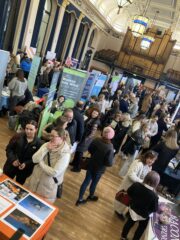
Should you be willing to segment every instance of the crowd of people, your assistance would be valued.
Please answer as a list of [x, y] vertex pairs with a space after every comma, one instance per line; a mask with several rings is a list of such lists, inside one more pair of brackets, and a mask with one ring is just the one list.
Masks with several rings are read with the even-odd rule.
[[[115, 163], [115, 159], [121, 159], [121, 167], [119, 170], [119, 174], [123, 179], [117, 191], [122, 190], [126, 191], [131, 199], [129, 211], [126, 206], [114, 199], [114, 210], [121, 219], [128, 219], [123, 229], [121, 237], [122, 240], [126, 239], [129, 231], [136, 221], [140, 221], [138, 228], [135, 233], [133, 240], [140, 239], [147, 225], [150, 213], [157, 211], [158, 197], [155, 190], [159, 183], [166, 187], [171, 194], [175, 195], [179, 194], [180, 186], [173, 187], [166, 182], [165, 174], [165, 170], [171, 160], [176, 157], [179, 161], [180, 127], [180, 122], [178, 119], [172, 124], [171, 118], [176, 108], [177, 102], [173, 102], [167, 103], [165, 99], [160, 96], [158, 90], [152, 91], [147, 89], [142, 85], [138, 85], [131, 89], [126, 89], [125, 85], [120, 84], [115, 92], [112, 96], [109, 87], [103, 87], [98, 96], [91, 96], [87, 102], [78, 101], [73, 108], [64, 108], [65, 96], [60, 96], [54, 102], [51, 110], [52, 114], [59, 110], [63, 112], [55, 121], [46, 125], [42, 130], [42, 135], [41, 139], [37, 137], [37, 132], [39, 116], [34, 110], [39, 109], [39, 115], [43, 108], [37, 104], [32, 105], [33, 99], [27, 88], [27, 81], [22, 70], [18, 70], [16, 77], [11, 80], [9, 84], [9, 88], [11, 92], [10, 107], [10, 113], [12, 116], [19, 106], [22, 106], [19, 116], [19, 122], [21, 125], [21, 130], [13, 136], [6, 148], [6, 152], [7, 160], [4, 166], [4, 173], [11, 178], [15, 178], [20, 184], [26, 184], [31, 190], [50, 202], [54, 202], [62, 193], [62, 187], [64, 179], [64, 175], [67, 170], [69, 165], [71, 165], [71, 171], [77, 173], [81, 171], [83, 161], [86, 161], [86, 175], [79, 190], [79, 195], [76, 200], [76, 206], [87, 203], [87, 201], [98, 201], [98, 197], [95, 193], [98, 184], [107, 167], [111, 167]], [[89, 196], [84, 199], [84, 194], [89, 184]], [[42, 71], [42, 75], [46, 73], [47, 67], [45, 62], [45, 67]], [[146, 206], [142, 203], [149, 202]]]

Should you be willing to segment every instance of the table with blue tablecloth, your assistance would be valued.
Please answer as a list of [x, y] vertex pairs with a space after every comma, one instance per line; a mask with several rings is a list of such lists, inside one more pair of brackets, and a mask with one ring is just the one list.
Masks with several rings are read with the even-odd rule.
[[8, 109], [9, 105], [8, 107], [9, 101], [9, 95], [4, 95], [2, 94], [0, 101], [0, 111], [1, 111], [3, 107], [7, 109]]

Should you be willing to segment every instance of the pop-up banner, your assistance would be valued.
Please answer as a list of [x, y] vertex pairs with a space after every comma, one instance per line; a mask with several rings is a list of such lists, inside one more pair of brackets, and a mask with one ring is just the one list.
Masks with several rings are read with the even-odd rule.
[[61, 95], [65, 96], [66, 99], [70, 99], [74, 101], [75, 102], [81, 99], [81, 97], [87, 78], [87, 72], [73, 69], [68, 68], [64, 68], [59, 88], [58, 95], [58, 96]]
[[95, 76], [95, 82], [94, 86], [90, 95], [93, 96], [93, 95], [98, 96], [101, 90], [101, 89], [104, 85], [107, 79], [107, 75], [101, 74], [99, 74]]
[[41, 58], [37, 56], [34, 56], [33, 59], [31, 67], [28, 78], [28, 87], [31, 92], [32, 92], [34, 85], [35, 81], [38, 71], [41, 60]]

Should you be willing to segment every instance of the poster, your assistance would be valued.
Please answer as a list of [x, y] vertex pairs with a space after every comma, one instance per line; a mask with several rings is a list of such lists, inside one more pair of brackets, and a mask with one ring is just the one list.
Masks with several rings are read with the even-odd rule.
[[86, 100], [89, 99], [92, 89], [94, 85], [95, 79], [95, 75], [94, 73], [90, 73], [90, 74], [86, 82], [86, 84], [83, 91], [82, 96], [82, 100]]
[[46, 58], [48, 60], [52, 60], [56, 58], [56, 53], [49, 51], [47, 51]]
[[0, 183], [0, 194], [13, 202], [17, 203], [18, 202], [24, 198], [28, 195], [28, 192], [20, 186], [13, 182], [9, 180], [5, 180], [4, 182]]
[[101, 74], [97, 74], [99, 75], [96, 75], [95, 79], [95, 83], [91, 93], [91, 97], [93, 95], [98, 96], [101, 90], [101, 89], [104, 85], [107, 78], [107, 75]]
[[20, 228], [24, 231], [24, 235], [28, 237], [26, 238], [30, 239], [30, 237], [32, 237], [41, 225], [40, 223], [31, 217], [29, 216], [24, 212], [17, 208], [13, 209], [9, 212], [5, 216], [2, 221], [16, 230]]
[[118, 87], [120, 80], [122, 76], [122, 74], [117, 76], [112, 76], [112, 80], [110, 85], [111, 91], [111, 93], [113, 96]]
[[4, 81], [6, 75], [6, 71], [9, 60], [10, 54], [8, 51], [0, 50], [0, 98], [1, 96], [3, 87]]
[[12, 206], [12, 204], [4, 198], [0, 196], [0, 215], [4, 212], [10, 207]]
[[172, 214], [170, 218], [170, 224], [164, 225], [159, 223], [158, 214], [153, 214], [153, 218], [151, 219], [151, 223], [155, 237], [152, 239], [157, 240], [176, 240], [180, 239], [180, 218], [178, 216], [177, 217], [173, 211]]
[[64, 68], [62, 76], [60, 85], [59, 87], [58, 96], [60, 95], [64, 95], [66, 99], [71, 99], [75, 102], [79, 100], [81, 97], [87, 77], [87, 72], [76, 70], [74, 69]]
[[44, 222], [49, 216], [53, 211], [54, 209], [49, 205], [48, 205], [41, 200], [31, 195], [28, 195], [27, 197], [22, 200], [19, 204], [22, 207], [31, 214], [33, 214], [37, 218], [42, 221]]
[[40, 57], [36, 56], [34, 56], [33, 59], [30, 71], [28, 78], [28, 87], [31, 92], [32, 92], [34, 85], [35, 81], [38, 71], [41, 59]]

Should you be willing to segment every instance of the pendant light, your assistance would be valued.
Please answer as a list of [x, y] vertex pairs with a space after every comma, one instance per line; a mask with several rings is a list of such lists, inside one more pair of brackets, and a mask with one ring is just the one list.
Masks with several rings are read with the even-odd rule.
[[116, 14], [119, 14], [121, 9], [124, 7], [130, 5], [128, 4], [132, 4], [133, 0], [117, 0], [118, 7], [119, 9], [118, 8], [118, 13]]

